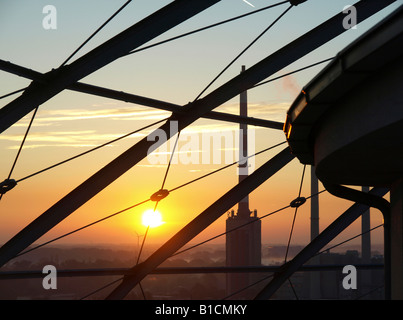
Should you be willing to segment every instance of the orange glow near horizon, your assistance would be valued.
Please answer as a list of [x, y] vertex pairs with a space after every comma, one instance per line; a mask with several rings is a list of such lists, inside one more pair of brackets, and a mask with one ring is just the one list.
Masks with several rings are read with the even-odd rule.
[[166, 223], [163, 220], [162, 215], [158, 210], [154, 210], [150, 209], [144, 212], [142, 216], [142, 224], [147, 227], [154, 228], [158, 227]]

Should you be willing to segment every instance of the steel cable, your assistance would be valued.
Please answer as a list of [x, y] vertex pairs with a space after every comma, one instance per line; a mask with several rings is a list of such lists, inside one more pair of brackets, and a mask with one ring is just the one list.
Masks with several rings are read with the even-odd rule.
[[293, 5], [291, 5], [279, 16], [262, 32], [244, 49], [220, 72], [201, 92], [194, 100], [195, 101], [199, 99], [203, 94], [217, 79], [245, 53], [251, 47], [268, 31], [293, 7]]
[[72, 53], [61, 65], [60, 67], [63, 67], [72, 57], [88, 43], [98, 32], [102, 29], [118, 14], [133, 0], [129, 0], [124, 4], [109, 18], [94, 32]]
[[[17, 257], [21, 256], [32, 251], [61, 239], [70, 235], [94, 225], [111, 218], [127, 211], [134, 208], [151, 200], [152, 199], [146, 199], [136, 204], [116, 212], [98, 220], [79, 228], [58, 237], [36, 246], [15, 256]], [[216, 173], [224, 168], [228, 168], [230, 166], [234, 165], [240, 161], [238, 161], [219, 169], [214, 172], [210, 173], [186, 183], [174, 188], [169, 191], [170, 193], [190, 184], [200, 180], [207, 177], [214, 173]], [[265, 149], [259, 152], [254, 155], [249, 156], [248, 158], [262, 153], [282, 144], [282, 143], [273, 146]]]
[[[9, 173], [7, 180], [10, 179], [12, 174], [14, 170], [20, 155], [24, 145], [27, 137], [31, 128], [36, 115], [39, 107], [36, 107], [34, 110], [33, 114], [30, 121], [25, 133], [25, 134], [21, 143], [19, 149], [15, 158], [12, 166]], [[0, 200], [1, 200], [4, 194], [2, 194], [4, 193], [0, 194]]]
[[265, 8], [258, 9], [248, 13], [244, 14], [216, 23], [197, 29], [177, 36], [152, 44], [132, 51], [125, 55], [130, 55], [154, 47], [185, 37], [199, 32], [207, 30], [211, 28], [215, 27], [234, 21], [257, 13], [289, 2], [290, 1], [283, 1], [278, 3], [264, 7]]
[[71, 161], [83, 156], [99, 149], [130, 136], [144, 130], [162, 122], [167, 120], [169, 118], [166, 118], [153, 123], [136, 130], [110, 141], [86, 151], [81, 153], [48, 167], [31, 174], [20, 179], [16, 181], [18, 183], [32, 177], [49, 170], [54, 168]]

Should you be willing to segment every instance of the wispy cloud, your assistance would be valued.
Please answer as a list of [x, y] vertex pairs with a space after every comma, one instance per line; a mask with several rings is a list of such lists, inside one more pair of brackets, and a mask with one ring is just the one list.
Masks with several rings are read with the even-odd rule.
[[[162, 119], [169, 116], [170, 112], [158, 110], [139, 108], [109, 108], [105, 109], [99, 108], [98, 110], [72, 109], [40, 110], [35, 119], [33, 126], [35, 127], [50, 126], [54, 126], [63, 122], [71, 121], [106, 120], [111, 121], [125, 120], [136, 121], [155, 120]], [[25, 127], [31, 118], [27, 116], [24, 120], [14, 125], [16, 127]]]
[[44, 111], [38, 119], [39, 122], [46, 122], [69, 121], [90, 120], [97, 119], [120, 120], [148, 120], [158, 118], [162, 118], [163, 116], [167, 116], [171, 113], [167, 112], [158, 110], [138, 110], [131, 108], [117, 108], [115, 109], [87, 110], [72, 109], [52, 110], [48, 110]]
[[[162, 119], [169, 116], [170, 112], [145, 108], [144, 107], [124, 108], [121, 107], [111, 108], [111, 105], [104, 106], [91, 106], [90, 110], [78, 109], [74, 109], [40, 110], [33, 125], [37, 129], [30, 133], [27, 141], [24, 147], [33, 149], [43, 147], [71, 147], [80, 148], [97, 146], [117, 138], [125, 133], [107, 133], [94, 130], [72, 130], [70, 131], [62, 130], [63, 123], [69, 122], [97, 120], [102, 121], [114, 121], [116, 126], [119, 121], [150, 121]], [[249, 103], [248, 114], [252, 117], [258, 117], [280, 121], [284, 120], [286, 112], [289, 107], [289, 103], [275, 103], [271, 104], [263, 103]], [[193, 134], [223, 132], [238, 130], [238, 125], [234, 123], [220, 122], [215, 121], [213, 122], [204, 124], [192, 125], [182, 131], [181, 137]], [[18, 149], [22, 138], [22, 132], [18, 134], [7, 133], [0, 135], [0, 141], [15, 142], [6, 148], [10, 149]], [[217, 111], [235, 114], [239, 114], [239, 105], [235, 103], [221, 106]], [[28, 116], [14, 126], [26, 127], [30, 119]], [[141, 133], [134, 135], [138, 137], [144, 136], [153, 131], [153, 129], [148, 129]], [[95, 107], [99, 109], [91, 109]]]
[[[101, 134], [93, 130], [78, 131], [63, 131], [41, 132], [35, 132], [30, 134], [23, 148], [30, 149], [49, 147], [73, 147], [77, 148], [88, 147], [94, 147], [115, 139], [122, 135], [116, 134]], [[8, 147], [8, 149], [18, 149], [22, 138], [21, 135], [11, 134], [5, 134], [0, 136], [0, 141], [16, 142], [16, 144]], [[137, 133], [129, 137], [141, 137], [146, 134]]]

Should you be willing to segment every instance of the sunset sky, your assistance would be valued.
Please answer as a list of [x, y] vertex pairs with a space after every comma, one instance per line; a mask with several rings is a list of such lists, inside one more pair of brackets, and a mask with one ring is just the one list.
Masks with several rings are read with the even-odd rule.
[[[290, 5], [284, 5], [178, 40], [119, 59], [82, 80], [83, 82], [183, 105], [193, 100], [210, 81], [243, 49]], [[36, 117], [12, 177], [17, 180], [53, 164], [169, 116], [169, 112], [65, 90], [41, 106]], [[0, 4], [0, 59], [42, 72], [56, 68], [94, 31], [126, 1], [96, 0], [77, 1], [3, 0]], [[115, 143], [71, 162], [21, 182], [0, 201], [0, 243], [5, 242], [82, 182], [153, 130], [147, 130]], [[145, 159], [40, 239], [39, 244], [147, 199], [160, 188], [167, 165], [156, 165]], [[309, 0], [303, 4], [293, 8], [219, 79], [208, 91], [209, 92], [239, 74], [242, 64], [248, 68], [340, 11], [352, 2], [345, 0]], [[163, 243], [238, 182], [237, 168], [234, 166], [172, 193], [157, 205], [165, 223], [158, 228], [151, 229], [147, 239], [148, 243]], [[287, 109], [303, 86], [326, 65], [316, 67], [248, 91], [249, 116], [284, 122]], [[155, 204], [149, 202], [134, 209], [56, 242], [80, 244], [137, 243], [137, 235], [143, 235], [146, 229], [141, 223], [141, 214]], [[298, 195], [303, 166], [295, 160], [250, 195], [250, 210], [257, 209], [259, 217], [287, 205]], [[249, 1], [255, 8], [240, 0], [223, 0], [217, 4], [151, 42], [155, 42], [272, 4], [277, 1], [257, 0]], [[73, 61], [171, 1], [137, 0], [131, 3], [81, 50], [74, 56]], [[286, 68], [273, 77], [331, 57], [402, 3], [398, 1], [392, 6]], [[0, 181], [7, 177], [32, 114], [31, 113], [0, 135]], [[294, 211], [288, 209], [262, 220], [263, 242], [267, 244], [287, 243]], [[165, 187], [171, 189], [225, 165], [224, 161], [218, 164], [183, 164], [179, 162], [171, 166]], [[182, 133], [177, 150], [181, 152], [192, 135], [201, 138], [203, 133], [211, 132], [235, 135], [238, 125], [212, 120], [199, 120]], [[352, 204], [325, 193], [320, 196], [320, 225], [321, 231]], [[254, 127], [255, 152], [286, 140], [282, 131]], [[309, 240], [309, 200], [298, 212], [292, 244], [306, 244]], [[0, 71], [0, 96], [28, 86], [31, 81]], [[57, 30], [46, 30], [42, 27], [43, 7], [50, 4], [57, 8]], [[192, 242], [201, 241], [224, 231], [226, 214]], [[215, 110], [237, 114], [239, 109], [237, 96]], [[285, 144], [255, 158], [255, 168], [259, 166], [283, 149]], [[342, 240], [361, 232], [359, 222], [337, 239]], [[307, 168], [302, 195], [310, 196], [310, 168]], [[371, 227], [382, 223], [381, 214], [373, 209]], [[373, 242], [382, 241], [382, 228], [373, 233]], [[18, 94], [0, 100], [1, 108], [16, 98]], [[236, 140], [231, 151], [235, 157], [238, 153]], [[223, 237], [215, 242], [225, 242]]]

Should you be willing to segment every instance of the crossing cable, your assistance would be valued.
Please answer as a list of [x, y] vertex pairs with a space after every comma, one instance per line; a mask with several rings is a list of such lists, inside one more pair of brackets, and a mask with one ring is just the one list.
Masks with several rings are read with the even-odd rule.
[[[172, 257], [180, 254], [206, 243], [224, 235], [231, 232], [243, 227], [251, 223], [253, 223], [256, 221], [251, 221], [240, 226], [218, 235], [200, 243], [186, 249], [179, 251], [171, 256]], [[326, 249], [316, 254], [317, 255], [321, 254], [338, 246], [345, 243], [374, 230], [384, 225], [381, 224], [365, 232], [348, 239], [336, 245]], [[256, 282], [245, 287], [223, 298], [222, 300], [225, 300], [253, 286], [273, 276], [273, 274], [265, 277], [261, 279]], [[289, 205], [258, 218], [260, 220], [273, 214], [283, 210], [292, 207]], [[119, 281], [123, 279], [123, 277], [119, 279], [112, 282], [90, 294], [83, 298], [89, 297], [88, 296], [108, 287]], [[323, 190], [316, 193], [306, 198], [307, 199], [317, 196], [322, 193], [327, 191]]]
[[[163, 190], [165, 185], [168, 173], [172, 162], [175, 151], [175, 150], [177, 147], [178, 141], [180, 136], [180, 132], [182, 131], [179, 131], [177, 135], [173, 149], [171, 155], [167, 168], [165, 174], [164, 178], [162, 183], [161, 190]], [[157, 201], [156, 204], [154, 211], [156, 210], [157, 205], [159, 201]]]
[[133, 50], [125, 55], [125, 56], [133, 54], [150, 48], [176, 40], [205, 30], [221, 25], [240, 19], [250, 15], [256, 14], [257, 13], [289, 2], [290, 1], [283, 1], [278, 3], [261, 8], [232, 18], [200, 28], [180, 35], [152, 44], [138, 49]]
[[[229, 295], [223, 298], [223, 300], [225, 300], [251, 287], [256, 285], [261, 282], [274, 276], [274, 274], [270, 274], [272, 275], [266, 276], [267, 277], [261, 279], [256, 282], [249, 285]], [[356, 236], [351, 238], [323, 251], [316, 254], [317, 255], [325, 252], [340, 245], [344, 243], [352, 240], [364, 234], [372, 231], [384, 225], [382, 224], [369, 230]], [[381, 285], [383, 286], [378, 287], [371, 291], [360, 296], [361, 297], [356, 298], [356, 300], [360, 299], [373, 292], [383, 287], [385, 285]], [[323, 190], [322, 192], [326, 191], [327, 190]]]
[[293, 284], [290, 278], [288, 278], [288, 281], [290, 285], [292, 291], [296, 299], [296, 300], [300, 300], [299, 299]]
[[[174, 188], [168, 191], [171, 192], [175, 191], [197, 181], [219, 172], [234, 165], [240, 163], [241, 159], [232, 163], [217, 169], [211, 172], [192, 180]], [[252, 157], [254, 157], [270, 150], [286, 143], [288, 142], [286, 141], [279, 143], [270, 147], [264, 149], [256, 153], [243, 158], [242, 157], [242, 162]]]
[[[234, 228], [226, 231], [222, 233], [208, 239], [192, 246], [177, 252], [170, 257], [172, 257], [180, 254], [200, 246], [211, 241], [244, 227], [250, 224], [254, 223], [259, 220], [261, 220], [274, 214], [289, 208], [292, 206], [288, 205], [286, 206], [271, 212], [256, 219], [245, 223]], [[327, 191], [326, 190], [322, 190], [322, 191], [315, 193], [305, 199], [308, 199], [317, 196], [322, 193]]]
[[[365, 234], [373, 231], [383, 226], [385, 224], [381, 224], [379, 225], [359, 234], [348, 239], [333, 246], [329, 248], [327, 248], [319, 252], [314, 255], [315, 256], [322, 254], [343, 244], [355, 239]], [[222, 299], [224, 300], [245, 290], [263, 281], [268, 278], [272, 277], [274, 275], [269, 275], [269, 276], [262, 279], [228, 296]], [[365, 296], [382, 287], [383, 285], [380, 287], [378, 287], [368, 293], [364, 294], [361, 296], [356, 299], [360, 299]], [[297, 299], [298, 299], [298, 296], [297, 296], [294, 288], [291, 282], [290, 283], [291, 287]], [[322, 190], [322, 191], [315, 194], [307, 198], [308, 199], [321, 193], [326, 191], [327, 190]], [[278, 211], [291, 207], [290, 206], [283, 208], [278, 210]], [[190, 249], [199, 246], [200, 244], [189, 248]], [[212, 240], [218, 237], [217, 235], [216, 237], [210, 239]], [[209, 240], [202, 243], [200, 243], [203, 244], [209, 241], [211, 240]], [[177, 254], [182, 253], [182, 252], [178, 252]], [[260, 218], [264, 218], [266, 216], [264, 216]], [[230, 230], [229, 232], [233, 231], [234, 230]], [[186, 251], [187, 250], [183, 250], [183, 252]]]
[[[124, 279], [124, 277], [120, 277], [120, 278], [113, 281], [94, 291], [81, 298], [80, 300], [83, 300], [90, 296], [103, 290], [120, 281]], [[181, 132], [178, 132], [178, 133], [173, 150], [171, 156], [170, 160], [168, 164], [162, 184], [161, 189], [162, 190], [166, 181], [167, 176], [176, 146], [179, 138], [179, 133]], [[144, 236], [142, 242], [137, 258], [136, 263], [136, 265], [138, 265], [145, 242], [150, 226], [148, 225]], [[139, 287], [142, 294], [143, 295], [143, 299], [146, 300], [145, 292], [144, 291], [141, 282], [139, 282]], [[100, 222], [113, 216], [122, 212], [123, 211], [120, 212], [109, 216], [94, 223]], [[155, 207], [154, 208], [154, 212], [156, 211], [159, 201], [156, 201]], [[147, 202], [152, 199], [147, 200], [141, 203]], [[92, 225], [95, 223], [91, 224]], [[35, 249], [37, 248], [32, 248]]]
[[[251, 87], [251, 89], [255, 88], [268, 83], [275, 81], [293, 74], [303, 71], [316, 66], [335, 59], [337, 57], [332, 57], [314, 63], [298, 69], [289, 72], [271, 79], [266, 80]], [[9, 96], [23, 91], [27, 89], [29, 87], [27, 87], [12, 92], [2, 96], [0, 98], [1, 99], [5, 98]]]
[[[125, 7], [133, 0], [129, 0], [116, 12], [102, 25], [85, 41], [63, 62], [60, 67], [62, 67], [87, 43], [108, 23]], [[18, 181], [21, 181], [40, 173], [72, 160], [77, 158], [83, 155], [98, 149], [105, 145], [103, 145], [96, 148], [90, 150], [77, 156], [68, 159], [55, 165], [51, 166], [31, 175], [21, 179]], [[39, 107], [37, 107], [32, 118], [29, 126], [14, 163], [9, 175], [9, 179], [17, 161], [23, 145], [37, 111]], [[284, 3], [289, 1], [285, 1], [257, 10], [254, 12], [230, 19], [224, 22], [216, 24], [214, 26], [238, 19], [246, 16]], [[290, 6], [285, 12], [256, 39], [230, 64], [227, 68], [231, 65], [251, 46], [273, 25], [292, 7]], [[124, 211], [128, 210], [128, 208], [109, 216], [96, 222], [95, 223], [102, 221]], [[163, 185], [164, 186], [169, 168], [172, 161], [170, 161], [164, 178]], [[22, 91], [26, 89], [25, 88], [13, 92], [3, 97], [5, 97]], [[35, 247], [16, 256], [27, 253], [39, 247]], [[155, 211], [157, 207], [159, 201], [157, 201], [154, 210]], [[145, 201], [131, 207], [132, 208], [136, 206], [145, 202]], [[138, 260], [140, 259], [141, 250], [139, 253]], [[143, 245], [145, 240], [146, 236], [143, 238]], [[1, 199], [3, 194], [0, 194], [0, 201]], [[115, 139], [114, 141], [121, 140], [119, 139]], [[207, 30], [207, 27], [202, 29]], [[146, 232], [146, 235], [149, 227], [149, 225]], [[177, 137], [179, 139], [179, 132]], [[85, 227], [78, 229], [81, 230]], [[87, 226], [95, 224], [93, 223]], [[186, 34], [189, 35], [190, 33]], [[172, 153], [171, 158], [172, 159]]]
[[291, 5], [279, 16], [260, 34], [243, 50], [219, 73], [202, 91], [195, 99], [194, 101], [198, 100], [202, 95], [219, 77], [234, 63], [251, 47], [269, 30], [290, 10], [293, 6], [294, 5]]
[[[148, 199], [135, 205], [120, 211], [109, 216], [92, 223], [81, 228], [75, 230], [67, 234], [66, 234], [30, 249], [23, 252], [16, 256], [17, 257], [37, 249], [57, 240], [58, 240], [74, 233], [84, 229], [97, 223], [103, 221], [123, 212], [133, 208], [143, 203], [150, 201], [150, 199]], [[118, 279], [91, 293], [82, 298], [83, 299], [110, 286], [119, 281], [123, 279], [123, 278]], [[284, 143], [284, 142], [268, 148], [259, 152], [254, 155], [249, 156], [248, 158], [269, 150]], [[171, 190], [171, 192], [179, 189], [190, 183], [187, 183], [182, 185]], [[145, 297], [144, 291], [139, 283], [142, 294]], [[167, 171], [164, 178], [163, 187], [166, 180]], [[200, 178], [190, 181], [193, 182], [200, 180]], [[210, 173], [202, 177], [207, 177], [213, 173]], [[231, 165], [238, 163], [239, 161], [232, 163]], [[179, 136], [178, 134], [177, 141], [178, 141]], [[218, 173], [218, 170], [214, 171]], [[229, 167], [227, 165], [225, 168]], [[171, 159], [172, 161], [172, 154]]]
[[[83, 47], [104, 27], [119, 13], [133, 0], [129, 0], [120, 8], [108, 19], [88, 38], [62, 63], [60, 67], [62, 67]], [[38, 109], [38, 107], [36, 107], [32, 118], [25, 135], [20, 147], [13, 165], [8, 178], [7, 180], [9, 180], [16, 164], [29, 131]], [[13, 92], [0, 97], [0, 99], [4, 98], [23, 91], [27, 88], [23, 88]], [[2, 198], [4, 193], [0, 193], [0, 202]]]
[[372, 294], [372, 293], [377, 291], [383, 288], [386, 285], [382, 284], [384, 285], [381, 285], [373, 289], [368, 292], [363, 294], [360, 296], [355, 298], [354, 300], [359, 300], [363, 298], [368, 295]]
[[[229, 295], [223, 298], [222, 300], [225, 300], [254, 286], [274, 276], [274, 273], [267, 276]], [[365, 232], [348, 239], [336, 245], [331, 247], [316, 254], [316, 255], [321, 254], [340, 245], [345, 243], [374, 230], [384, 225], [381, 224]], [[227, 232], [214, 237], [201, 243], [181, 251], [174, 254], [171, 257], [179, 254], [194, 248], [219, 237], [229, 232], [231, 232], [252, 222], [249, 222], [241, 226], [233, 229], [232, 229]], [[356, 299], [360, 299], [365, 296], [383, 287], [382, 285], [359, 297]], [[278, 210], [261, 217], [259, 218], [261, 219], [282, 210], [291, 207], [287, 206]], [[121, 278], [99, 289], [96, 292], [90, 293], [93, 294], [113, 284], [118, 281], [124, 279]], [[323, 190], [306, 198], [308, 199], [318, 195], [326, 191], [327, 190]]]
[[318, 255], [322, 254], [326, 252], [330, 251], [330, 250], [340, 246], [340, 245], [344, 244], [361, 236], [365, 234], [373, 231], [385, 225], [383, 224], [381, 224], [368, 230], [350, 238], [328, 248], [324, 249], [321, 251], [315, 254], [315, 256]]
[[94, 291], [93, 291], [81, 298], [78, 300], [83, 300], [94, 294], [95, 294], [103, 290], [120, 281], [124, 279], [124, 277], [120, 277], [120, 278], [113, 281], [107, 284], [102, 287], [97, 289]]
[[[36, 107], [34, 110], [33, 114], [30, 121], [20, 146], [11, 168], [7, 179], [5, 180], [10, 180], [12, 174], [14, 170], [20, 155], [24, 145], [27, 137], [31, 128], [36, 115], [39, 107]], [[1, 200], [4, 194], [5, 193], [1, 193], [0, 196], [0, 200]]]
[[[160, 190], [161, 191], [163, 191], [172, 161], [175, 151], [175, 150], [177, 146], [181, 131], [178, 131], [174, 146], [172, 151], [170, 159], [166, 169], [162, 184]], [[136, 263], [136, 265], [138, 265], [144, 246], [148, 233], [150, 226], [151, 225], [148, 225], [144, 236], [142, 242], [141, 247], [139, 251]], [[142, 293], [144, 300], [146, 300], [145, 292], [144, 291], [140, 280], [139, 285], [140, 289]], [[154, 214], [155, 214], [158, 204], [160, 200], [158, 198], [157, 200], [154, 209]]]
[[290, 207], [290, 205], [289, 205], [287, 206], [286, 206], [271, 212], [263, 216], [259, 217], [255, 220], [247, 222], [234, 228], [217, 235], [199, 243], [187, 248], [177, 252], [170, 257], [172, 257], [183, 253], [207, 243], [220, 237], [228, 234], [231, 232], [235, 231], [244, 227], [257, 221], [284, 210]]
[[[208, 242], [228, 233], [234, 231], [256, 221], [252, 221], [230, 230], [226, 232], [209, 239], [186, 249], [178, 252], [171, 256], [172, 257], [185, 252], [189, 250], [197, 247]], [[271, 274], [233, 293], [232, 293], [221, 300], [225, 300], [254, 286], [274, 276], [274, 274]], [[344, 243], [352, 240], [364, 234], [372, 231], [384, 225], [382, 224], [358, 235], [344, 241], [334, 246], [323, 251], [318, 253], [319, 254], [329, 250], [338, 246]], [[260, 220], [284, 209], [292, 207], [289, 205], [258, 218]], [[322, 193], [327, 191], [322, 189], [322, 191], [315, 193], [305, 199], [309, 199]], [[114, 285], [115, 281], [106, 286]], [[359, 299], [368, 294], [368, 293], [358, 298]], [[293, 286], [291, 286], [294, 292], [295, 293]], [[376, 288], [377, 291], [380, 288]], [[118, 281], [122, 279], [118, 279]], [[101, 288], [102, 289], [105, 287]]]
[[[110, 141], [74, 156], [38, 171], [15, 181], [18, 183], [49, 170], [71, 161], [97, 150], [102, 148], [113, 143], [123, 139], [131, 135], [135, 134], [148, 128], [158, 124], [169, 119], [170, 118], [166, 118], [153, 123], [148, 125], [129, 133]], [[196, 179], [168, 191], [170, 192], [174, 191], [196, 181], [218, 172], [227, 168], [239, 162], [237, 161], [230, 164]], [[248, 157], [253, 157], [285, 143], [287, 142], [285, 141], [274, 146], [270, 147]]]
[[[365, 234], [373, 231], [385, 225], [383, 224], [381, 224], [368, 230], [350, 238], [330, 247], [323, 250], [319, 252], [314, 255], [315, 256], [322, 254], [341, 245], [346, 243], [359, 237]], [[382, 285], [380, 286], [375, 288], [366, 293], [365, 293], [358, 297], [353, 300], [359, 300], [364, 297], [384, 287], [384, 285]]]
[[72, 57], [88, 43], [98, 32], [102, 29], [118, 14], [133, 0], [129, 0], [122, 6], [109, 18], [93, 33], [67, 58], [60, 66], [61, 67], [63, 67]]
[[[323, 253], [334, 248], [354, 239], [374, 230], [384, 225], [382, 224], [373, 228], [348, 239], [338, 244], [317, 253], [315, 256]], [[241, 292], [273, 276], [273, 274], [270, 275], [260, 280], [237, 291], [222, 299], [224, 300]], [[365, 296], [382, 287], [383, 285], [380, 287], [376, 288], [370, 292], [363, 295], [357, 298], [359, 299]], [[321, 193], [326, 191], [327, 190], [322, 190], [322, 191], [315, 194], [307, 198], [308, 199]], [[278, 210], [283, 210], [284, 208], [280, 209]], [[214, 239], [218, 237], [215, 237], [211, 239]], [[288, 207], [284, 207], [286, 208], [290, 207], [289, 205]], [[295, 294], [295, 290], [293, 289], [293, 290]], [[178, 254], [180, 253], [182, 252], [178, 252]], [[232, 231], [234, 230], [229, 230]]]
[[[175, 152], [176, 147], [179, 139], [180, 134], [180, 130], [177, 135], [173, 149], [171, 153], [171, 156], [168, 164], [166, 169], [162, 184], [160, 190], [160, 191], [165, 189], [164, 188], [169, 170], [172, 162], [173, 156]], [[148, 225], [146, 230], [138, 256], [136, 264], [138, 264], [140, 259], [140, 258], [143, 248], [145, 242], [150, 226], [151, 225]], [[155, 203], [154, 209], [154, 213], [155, 213], [160, 200], [161, 199], [157, 199]], [[152, 198], [149, 199], [153, 200]]]
[[[35, 250], [68, 236], [82, 230], [94, 225], [111, 218], [134, 208], [152, 200], [150, 198], [136, 204], [116, 212], [98, 220], [79, 228], [58, 237], [50, 240], [42, 244], [36, 246], [30, 249], [23, 251], [14, 257], [18, 257]], [[169, 193], [171, 193], [190, 184], [200, 180], [231, 166], [240, 162], [238, 161], [226, 166], [195, 179], [191, 181], [169, 190]], [[270, 150], [286, 142], [283, 142], [278, 144], [271, 147], [265, 149], [253, 155], [248, 156], [248, 158], [255, 156], [262, 153]]]
[[[204, 241], [181, 251], [176, 252], [175, 254], [171, 255], [171, 257], [175, 256], [190, 250], [200, 246], [208, 242], [218, 238], [229, 233], [241, 228], [245, 226], [267, 217], [281, 211], [291, 207], [290, 205], [287, 206], [269, 213], [265, 215], [260, 217], [256, 220], [248, 222], [242, 225], [227, 231], [223, 233]], [[243, 288], [238, 291], [231, 294], [222, 299], [222, 301], [241, 292], [273, 276], [273, 273], [256, 282], [247, 286], [247, 287]], [[110, 286], [119, 281], [124, 279], [124, 277], [120, 277], [122, 278], [117, 279], [97, 290], [89, 294], [81, 299], [84, 299], [91, 295], [96, 293]], [[308, 199], [317, 196], [322, 193], [327, 191], [323, 190], [312, 195], [306, 198]], [[144, 292], [141, 287], [141, 283], [139, 283], [142, 292], [144, 297]]]
[[[121, 11], [133, 0], [129, 0], [118, 10], [106, 21], [85, 41], [64, 61], [60, 67], [63, 67], [81, 48], [86, 44], [105, 26]], [[6, 179], [9, 180], [10, 178], [17, 161], [20, 154], [23, 146], [36, 114], [38, 110], [38, 106], [34, 109], [34, 113], [30, 122], [23, 140], [20, 147], [13, 165], [8, 178]], [[8, 96], [22, 91], [26, 89], [27, 88], [25, 88], [13, 92], [4, 96], [0, 97], [1, 98], [3, 98]], [[2, 198], [4, 193], [0, 193], [0, 201]], [[17, 182], [14, 183], [18, 183], [18, 180]]]

